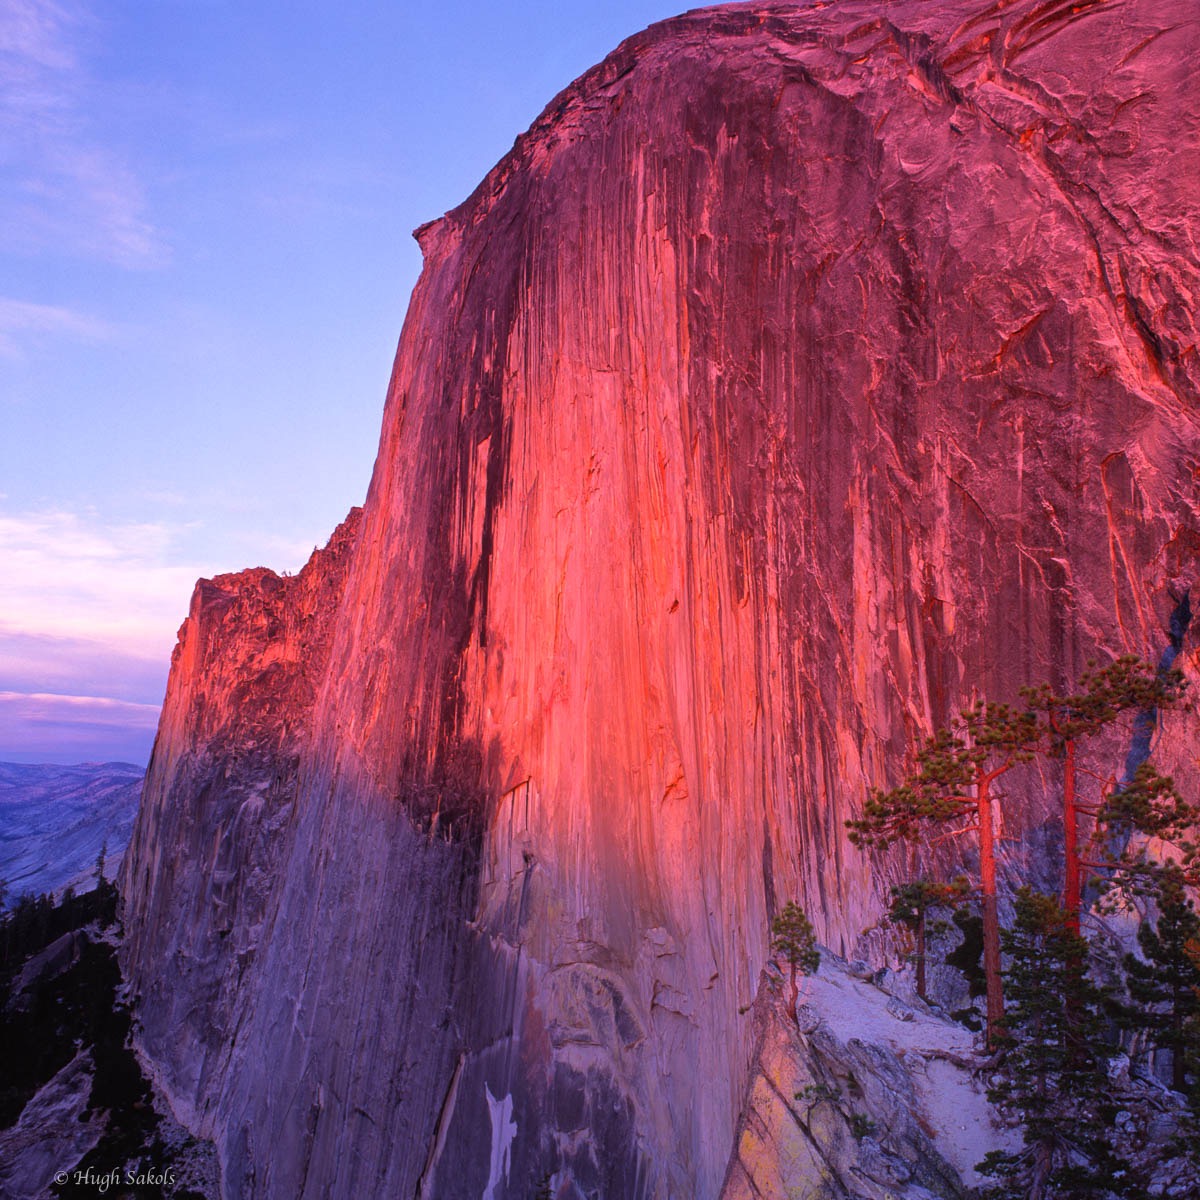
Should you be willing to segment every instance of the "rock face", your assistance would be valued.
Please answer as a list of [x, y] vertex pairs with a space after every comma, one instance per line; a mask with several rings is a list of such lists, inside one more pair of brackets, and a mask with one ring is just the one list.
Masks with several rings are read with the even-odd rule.
[[960, 1025], [932, 1014], [919, 1000], [910, 1005], [847, 969], [847, 965], [825, 954], [818, 974], [806, 980], [794, 1019], [780, 996], [785, 989], [777, 972], [767, 974], [753, 1015], [759, 1032], [752, 1082], [721, 1200], [744, 1200], [801, 1195], [811, 1200], [843, 1200], [848, 1195], [865, 1200], [960, 1200], [986, 1181], [973, 1170], [990, 1150], [1017, 1150], [1020, 1136], [997, 1126], [982, 1083], [975, 1075], [972, 1036]]
[[[726, 1176], [757, 1047], [752, 1003], [776, 906], [801, 899], [828, 946], [850, 953], [899, 864], [859, 855], [843, 836], [869, 785], [894, 781], [910, 744], [975, 694], [1011, 700], [1022, 683], [1071, 683], [1094, 652], [1157, 654], [1197, 568], [1200, 447], [1195, 311], [1200, 164], [1200, 27], [1168, 0], [842, 1], [834, 5], [753, 3], [694, 12], [640, 34], [563, 92], [463, 206], [417, 232], [426, 260], [401, 339], [365, 509], [294, 581], [256, 571], [201, 584], [184, 628], [125, 878], [128, 968], [140, 997], [141, 1044], [186, 1122], [220, 1146], [227, 1197], [531, 1197], [716, 1197]], [[1053, 779], [1030, 778], [1009, 790], [1007, 876], [1042, 870]], [[1195, 717], [1168, 720], [1157, 758], [1193, 786]]]
[[0, 1132], [0, 1193], [8, 1200], [39, 1200], [52, 1194], [51, 1187], [57, 1174], [72, 1167], [100, 1141], [104, 1126], [103, 1115], [87, 1111], [95, 1064], [90, 1049], [83, 1049], [65, 1066], [28, 1102], [16, 1123]]
[[262, 568], [199, 582], [177, 645], [146, 785], [147, 795], [124, 865], [123, 893], [139, 899], [127, 905], [125, 954], [139, 968], [138, 985], [146, 1018], [144, 1047], [153, 1065], [168, 1072], [168, 1095], [190, 1117], [187, 1099], [204, 1094], [212, 1078], [220, 1078], [235, 1047], [236, 990], [262, 938], [297, 793], [301, 751], [310, 732], [314, 698], [327, 667], [332, 621], [341, 601], [347, 560], [361, 518], [357, 508], [296, 578], [282, 578]]

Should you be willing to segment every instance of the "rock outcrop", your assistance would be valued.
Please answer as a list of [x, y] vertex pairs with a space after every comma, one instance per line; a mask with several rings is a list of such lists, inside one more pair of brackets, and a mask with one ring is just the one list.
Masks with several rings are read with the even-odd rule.
[[89, 1111], [88, 1101], [94, 1073], [91, 1048], [80, 1050], [27, 1104], [18, 1121], [0, 1132], [0, 1193], [8, 1200], [39, 1200], [50, 1195], [55, 1178], [73, 1165], [100, 1141], [104, 1126], [103, 1115]]
[[961, 1200], [987, 1181], [974, 1170], [990, 1150], [1016, 1150], [1020, 1136], [997, 1124], [979, 1075], [972, 1038], [964, 1027], [932, 1012], [919, 999], [909, 1003], [826, 953], [818, 973], [807, 980], [795, 1015], [788, 1013], [778, 972], [766, 972], [753, 1018], [759, 1031], [753, 1078], [721, 1199], [742, 1200], [800, 1195], [812, 1200], [842, 1200], [849, 1195], [864, 1200]]
[[296, 577], [281, 577], [261, 568], [198, 582], [176, 649], [146, 785], [147, 795], [125, 862], [123, 892], [140, 900], [127, 906], [125, 954], [142, 969], [137, 980], [146, 1021], [143, 1048], [153, 1069], [171, 1082], [166, 1091], [187, 1119], [195, 1120], [185, 1098], [204, 1093], [210, 1078], [220, 1078], [236, 1045], [236, 991], [261, 941], [296, 800], [301, 752], [310, 733], [313, 703], [327, 668], [332, 621], [341, 603], [345, 571], [362, 512], [357, 508]]
[[[125, 877], [128, 970], [140, 998], [141, 1045], [186, 1123], [218, 1144], [228, 1198], [374, 1195], [436, 1197], [716, 1197], [726, 1177], [757, 1048], [753, 1001], [773, 911], [800, 898], [834, 951], [852, 953], [898, 865], [858, 854], [843, 836], [869, 785], [894, 781], [909, 746], [975, 694], [1011, 700], [1022, 683], [1070, 683], [1093, 653], [1157, 654], [1197, 568], [1200, 447], [1197, 350], [1200, 28], [1167, 0], [841, 0], [836, 4], [755, 3], [698, 11], [637, 35], [559, 96], [464, 205], [417, 232], [426, 259], [400, 342], [373, 481], [361, 516], [293, 581], [256, 571], [200, 584], [181, 641]], [[1009, 790], [1006, 873], [1043, 872], [1053, 780], [1032, 777]], [[1171, 716], [1157, 757], [1194, 786], [1195, 716]]]

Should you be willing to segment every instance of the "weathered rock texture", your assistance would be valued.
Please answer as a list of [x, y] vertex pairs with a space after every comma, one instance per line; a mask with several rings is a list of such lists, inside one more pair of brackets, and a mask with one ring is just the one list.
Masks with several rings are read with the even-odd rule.
[[1017, 1150], [1020, 1136], [998, 1126], [977, 1073], [972, 1036], [960, 1025], [934, 1014], [919, 999], [910, 1005], [826, 954], [817, 974], [806, 980], [794, 1018], [782, 998], [787, 989], [777, 972], [767, 972], [753, 1016], [759, 1032], [753, 1078], [721, 1200], [801, 1196], [808, 1200], [960, 1200], [986, 1181], [973, 1170], [990, 1150]]
[[99, 1142], [104, 1130], [105, 1120], [103, 1114], [87, 1111], [95, 1066], [89, 1047], [82, 1049], [36, 1093], [26, 1105], [18, 1121], [0, 1132], [0, 1194], [7, 1200], [42, 1200], [53, 1195], [52, 1188], [56, 1175], [71, 1168]]
[[[869, 786], [895, 779], [908, 746], [975, 694], [1011, 699], [1023, 682], [1070, 682], [1095, 651], [1158, 654], [1171, 610], [1196, 573], [1199, 448], [1195, 307], [1200, 166], [1200, 25], [1170, 0], [839, 3], [747, 4], [693, 13], [640, 34], [559, 96], [463, 206], [417, 232], [426, 259], [400, 342], [375, 474], [360, 522], [291, 582], [256, 571], [201, 586], [184, 631], [126, 876], [129, 968], [141, 996], [142, 1044], [183, 1114], [220, 1145], [227, 1196], [529, 1197], [547, 1178], [560, 1197], [716, 1197], [725, 1176], [755, 1047], [751, 1002], [776, 904], [800, 897], [834, 950], [856, 942], [893, 870], [849, 848], [842, 828]], [[1052, 804], [1036, 780], [1012, 788], [1007, 834], [1042, 832]], [[1160, 758], [1195, 783], [1194, 717], [1176, 716]], [[1007, 870], [1026, 869], [1014, 842]]]
[[125, 954], [140, 969], [138, 983], [145, 1019], [143, 1047], [154, 1065], [167, 1070], [168, 1095], [194, 1121], [188, 1102], [223, 1077], [236, 1044], [237, 988], [263, 937], [295, 801], [301, 751], [310, 732], [313, 702], [327, 668], [332, 619], [341, 602], [348, 552], [359, 526], [360, 510], [356, 509], [297, 577], [282, 578], [262, 568], [199, 582], [177, 644], [146, 786], [148, 794], [125, 861], [123, 893], [138, 900], [127, 904]]

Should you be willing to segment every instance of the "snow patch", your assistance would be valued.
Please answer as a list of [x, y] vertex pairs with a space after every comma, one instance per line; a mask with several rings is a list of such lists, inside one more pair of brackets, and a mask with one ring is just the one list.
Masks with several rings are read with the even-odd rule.
[[507, 1185], [512, 1144], [517, 1132], [517, 1124], [512, 1120], [513, 1102], [511, 1092], [498, 1101], [494, 1096], [485, 1082], [485, 1095], [488, 1106], [491, 1125], [492, 1141], [488, 1183], [482, 1195], [482, 1200], [497, 1200], [497, 1189], [502, 1181]]
[[917, 1120], [939, 1150], [968, 1186], [977, 1186], [984, 1180], [973, 1169], [991, 1149], [1015, 1147], [1015, 1134], [996, 1126], [983, 1086], [968, 1068], [975, 1056], [974, 1035], [956, 1023], [934, 1014], [921, 1004], [899, 1005], [894, 996], [868, 981], [856, 978], [840, 967], [835, 956], [825, 952], [819, 972], [807, 979], [801, 1006], [810, 1022], [816, 1017], [836, 1039], [846, 1045], [857, 1042], [890, 1050], [906, 1069], [918, 1101]]

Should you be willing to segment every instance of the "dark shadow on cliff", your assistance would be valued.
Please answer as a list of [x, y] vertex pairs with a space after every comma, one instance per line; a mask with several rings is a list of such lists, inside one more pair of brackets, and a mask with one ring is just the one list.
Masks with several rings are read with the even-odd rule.
[[66, 1182], [51, 1182], [51, 1194], [64, 1197], [96, 1195], [96, 1179], [115, 1173], [120, 1182], [104, 1187], [107, 1195], [140, 1199], [205, 1200], [204, 1194], [185, 1185], [177, 1162], [200, 1146], [191, 1138], [164, 1140], [163, 1120], [154, 1107], [151, 1087], [129, 1045], [132, 1014], [120, 996], [122, 981], [115, 951], [120, 932], [116, 917], [118, 897], [115, 886], [103, 880], [93, 891], [77, 896], [69, 891], [57, 904], [50, 896], [24, 897], [0, 927], [0, 1059], [4, 1064], [4, 1081], [0, 1091], [0, 1141], [5, 1140], [17, 1172], [6, 1179], [13, 1196], [43, 1194], [36, 1179], [20, 1178], [22, 1138], [16, 1127], [26, 1109], [46, 1087], [64, 1079], [78, 1059], [85, 1065], [73, 1076], [88, 1092], [74, 1123], [96, 1126], [94, 1145], [82, 1155], [68, 1153], [72, 1131], [37, 1125], [30, 1131], [50, 1144], [62, 1143], [64, 1157], [52, 1167]]

